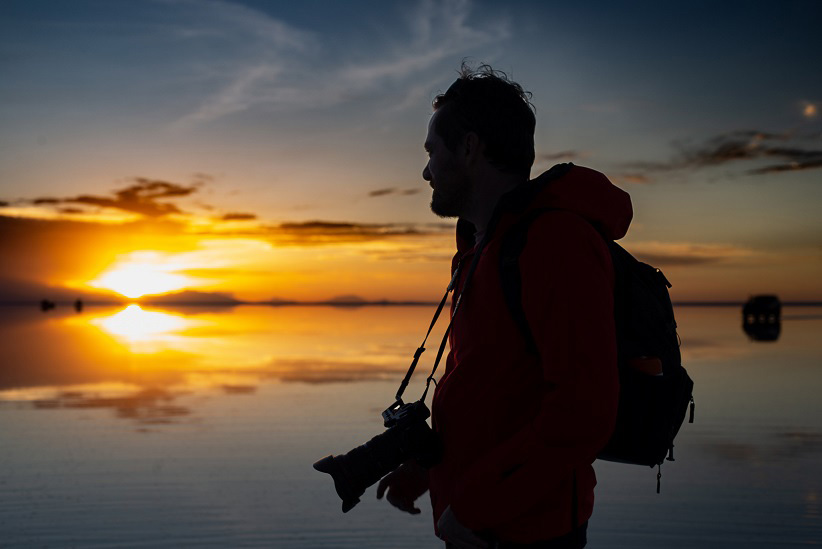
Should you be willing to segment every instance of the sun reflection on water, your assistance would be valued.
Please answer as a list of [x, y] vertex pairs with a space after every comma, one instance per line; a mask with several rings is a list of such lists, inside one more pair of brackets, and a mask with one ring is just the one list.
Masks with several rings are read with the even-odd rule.
[[121, 311], [113, 315], [92, 319], [91, 322], [118, 338], [132, 344], [155, 342], [179, 332], [192, 325], [192, 321], [182, 316], [163, 312], [143, 310], [138, 304], [131, 304]]

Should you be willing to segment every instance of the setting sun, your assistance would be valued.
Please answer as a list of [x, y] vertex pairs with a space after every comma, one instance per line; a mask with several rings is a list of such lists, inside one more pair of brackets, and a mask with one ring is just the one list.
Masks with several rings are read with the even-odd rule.
[[165, 293], [183, 289], [192, 286], [198, 281], [193, 278], [177, 272], [183, 268], [182, 264], [169, 260], [157, 252], [134, 252], [126, 259], [116, 264], [97, 278], [89, 282], [90, 286], [112, 290], [132, 299], [147, 295]]

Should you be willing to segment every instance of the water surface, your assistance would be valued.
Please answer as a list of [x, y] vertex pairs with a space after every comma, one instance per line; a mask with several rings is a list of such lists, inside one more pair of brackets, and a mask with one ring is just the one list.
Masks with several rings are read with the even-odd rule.
[[[80, 314], [66, 307], [43, 313], [35, 308], [4, 307], [0, 316], [0, 547], [185, 547], [441, 547], [432, 532], [429, 503], [423, 500], [421, 516], [407, 516], [374, 499], [373, 487], [354, 510], [344, 515], [329, 478], [310, 468], [317, 458], [349, 450], [382, 430], [379, 412], [389, 403], [433, 312], [430, 307], [244, 307], [210, 309], [88, 308]], [[685, 365], [696, 384], [696, 423], [684, 426], [677, 440], [676, 461], [663, 465], [662, 494], [656, 494], [656, 472], [648, 468], [598, 462], [597, 506], [589, 530], [590, 548], [792, 547], [822, 544], [822, 370], [822, 308], [787, 308], [778, 341], [752, 342], [742, 331], [739, 309], [682, 307], [677, 310]], [[421, 393], [421, 371], [407, 394]], [[421, 369], [429, 368], [434, 349], [425, 353]]]

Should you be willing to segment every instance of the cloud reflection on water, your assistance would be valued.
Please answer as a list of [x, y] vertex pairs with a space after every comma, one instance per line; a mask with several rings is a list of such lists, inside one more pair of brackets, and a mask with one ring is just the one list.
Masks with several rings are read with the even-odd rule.
[[31, 401], [31, 406], [38, 409], [109, 409], [114, 411], [119, 418], [131, 420], [146, 426], [151, 425], [172, 424], [192, 414], [191, 408], [174, 403], [180, 393], [168, 391], [160, 388], [141, 388], [132, 393], [116, 396], [102, 396], [96, 393], [89, 393], [74, 391], [61, 391], [55, 397], [35, 400]]
[[3, 324], [12, 328], [0, 335], [8, 366], [0, 370], [0, 403], [45, 410], [112, 410], [116, 416], [148, 427], [189, 421], [195, 413], [191, 398], [180, 404], [185, 395], [232, 396], [253, 395], [262, 384], [274, 381], [316, 384], [391, 379], [400, 379], [416, 346], [416, 338], [430, 311], [426, 308], [373, 308], [357, 309], [289, 307], [242, 307], [220, 310], [191, 307], [183, 309], [156, 309], [133, 305], [123, 308], [87, 308], [81, 315], [63, 311], [45, 317], [27, 309], [4, 310]]
[[[180, 310], [132, 306], [125, 308], [89, 308], [79, 314], [63, 309], [44, 316], [34, 309], [0, 310], [0, 348], [4, 348], [4, 368], [0, 368], [0, 401], [42, 409], [113, 410], [116, 417], [144, 424], [172, 424], [195, 417], [200, 400], [189, 395], [207, 395], [207, 399], [255, 395], [263, 385], [276, 382], [318, 384], [388, 380], [399, 382], [430, 318], [431, 307], [367, 307], [359, 308], [242, 306], [224, 309], [188, 307]], [[802, 369], [787, 376], [785, 369], [771, 366], [788, 358], [778, 347], [751, 346], [738, 327], [738, 311], [683, 307], [678, 312], [684, 362], [697, 383], [698, 409], [712, 413], [721, 408], [739, 411], [755, 408], [761, 394], [770, 396], [773, 409], [782, 410], [792, 398], [773, 389], [813, 374]], [[724, 441], [711, 440], [707, 451], [725, 459], [748, 459], [765, 451], [744, 438]], [[805, 429], [785, 429], [786, 443], [778, 445], [780, 452], [820, 451], [822, 436], [804, 436]], [[813, 321], [794, 325], [792, 331], [801, 332], [812, 329]], [[422, 360], [428, 366], [433, 357], [426, 354]], [[430, 340], [437, 341], [441, 334], [434, 332]], [[734, 386], [726, 388], [728, 375]], [[743, 399], [741, 388], [749, 393]]]

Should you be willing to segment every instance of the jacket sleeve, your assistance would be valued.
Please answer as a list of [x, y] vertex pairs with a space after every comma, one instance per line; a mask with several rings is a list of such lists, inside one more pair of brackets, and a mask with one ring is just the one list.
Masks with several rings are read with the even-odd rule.
[[456, 496], [452, 502], [452, 510], [462, 524], [476, 531], [491, 529], [521, 516], [545, 499], [546, 494], [568, 480], [575, 468], [589, 465], [608, 440], [615, 422], [618, 397], [618, 375], [616, 365], [616, 344], [613, 310], [613, 268], [606, 244], [589, 223], [575, 214], [564, 212], [548, 212], [533, 223], [520, 262], [524, 311], [537, 344], [545, 387], [538, 413], [504, 442], [490, 449], [467, 469], [457, 482]]

